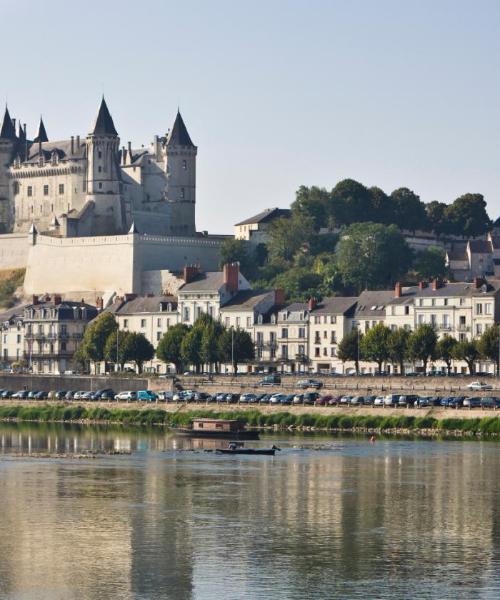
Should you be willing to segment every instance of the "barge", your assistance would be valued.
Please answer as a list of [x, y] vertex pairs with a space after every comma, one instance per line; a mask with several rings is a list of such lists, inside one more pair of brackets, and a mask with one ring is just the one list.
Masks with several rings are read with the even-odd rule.
[[251, 431], [246, 429], [244, 423], [236, 419], [233, 420], [204, 418], [197, 418], [192, 420], [190, 427], [179, 427], [174, 429], [175, 434], [185, 435], [193, 437], [214, 438], [222, 438], [239, 440], [243, 439], [248, 440], [255, 440], [259, 439], [259, 435], [257, 431]]

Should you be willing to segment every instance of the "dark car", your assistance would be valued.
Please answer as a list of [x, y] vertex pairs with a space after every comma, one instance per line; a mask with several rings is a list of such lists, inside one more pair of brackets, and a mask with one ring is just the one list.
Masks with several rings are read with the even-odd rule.
[[10, 390], [3, 390], [1, 394], [1, 396], [4, 400], [5, 399], [11, 398], [14, 392]]
[[453, 408], [457, 408], [462, 407], [464, 399], [466, 399], [463, 397], [450, 397], [448, 400], [448, 407]]
[[463, 403], [463, 407], [466, 408], [472, 409], [473, 408], [480, 408], [481, 406], [481, 398], [477, 397], [468, 397], [464, 399]]
[[323, 387], [323, 383], [320, 381], [313, 379], [302, 379], [297, 382], [297, 387], [301, 389], [305, 389], [310, 388], [321, 389], [319, 388]]
[[259, 383], [259, 385], [264, 386], [268, 386], [277, 385], [281, 384], [281, 376], [277, 374], [272, 374], [264, 377]]
[[237, 403], [239, 399], [239, 395], [238, 394], [230, 393], [225, 395], [225, 402], [232, 404]]
[[304, 394], [303, 400], [303, 404], [311, 405], [315, 405], [314, 404], [319, 397], [319, 393], [315, 392], [308, 392]]
[[294, 395], [293, 394], [289, 394], [282, 397], [281, 396], [280, 402], [281, 404], [286, 405], [291, 405], [293, 402]]
[[44, 391], [40, 391], [35, 394], [34, 399], [39, 400], [43, 400], [48, 398], [48, 393]]
[[481, 408], [489, 408], [491, 409], [496, 408], [495, 398], [491, 397], [484, 397], [480, 399], [480, 404]]
[[28, 397], [29, 392], [26, 390], [20, 390], [12, 395], [12, 398], [17, 399], [27, 399]]

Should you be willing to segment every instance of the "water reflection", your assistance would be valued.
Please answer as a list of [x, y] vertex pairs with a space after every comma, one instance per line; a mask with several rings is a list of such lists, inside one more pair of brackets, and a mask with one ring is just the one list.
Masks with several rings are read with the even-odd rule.
[[[163, 430], [13, 425], [0, 426], [0, 491], [1, 495], [0, 598], [178, 599], [287, 598], [405, 598], [498, 597], [500, 590], [499, 563], [499, 451], [495, 443], [382, 441], [372, 446], [363, 440], [323, 438], [327, 450], [306, 450], [294, 446], [318, 446], [318, 438], [279, 438], [283, 451], [278, 457], [219, 457], [198, 442], [174, 437]], [[87, 451], [131, 450], [131, 455], [105, 456], [93, 459], [35, 458], [39, 452], [80, 453]]]

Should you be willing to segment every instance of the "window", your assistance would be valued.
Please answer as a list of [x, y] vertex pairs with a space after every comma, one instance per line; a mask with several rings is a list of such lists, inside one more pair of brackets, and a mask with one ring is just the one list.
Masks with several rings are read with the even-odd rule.
[[185, 188], [181, 188], [180, 193], [180, 197], [181, 199], [185, 199]]
[[431, 300], [431, 305], [434, 306], [436, 305], [436, 301], [433, 297]]
[[66, 342], [61, 342], [60, 347], [61, 347], [61, 351], [66, 351], [67, 347]]
[[405, 306], [404, 309], [404, 313], [405, 315], [409, 315], [410, 311], [410, 307], [409, 306]]
[[98, 158], [101, 159], [102, 157], [102, 151], [98, 151]]
[[230, 317], [225, 317], [225, 326], [228, 327], [230, 326]]
[[19, 194], [20, 186], [19, 187], [19, 182], [15, 181], [13, 185], [13, 189], [14, 195], [15, 195]]
[[59, 184], [58, 188], [59, 192], [59, 195], [63, 195], [64, 193], [64, 184]]
[[184, 307], [183, 316], [183, 320], [185, 321], [189, 321], [190, 319], [190, 312], [188, 307]]
[[298, 337], [301, 338], [305, 338], [305, 328], [301, 327], [299, 327], [298, 333]]
[[141, 319], [141, 328], [146, 328], [146, 319]]
[[321, 343], [320, 334], [321, 333], [317, 332], [315, 334], [315, 342], [316, 344], [320, 344]]
[[101, 173], [102, 171], [102, 167], [100, 166], [98, 166], [98, 172]]
[[304, 356], [305, 354], [305, 346], [303, 345], [299, 345], [298, 348], [298, 353], [300, 356]]
[[160, 341], [162, 334], [161, 332], [157, 332], [157, 336], [156, 337], [157, 341]]
[[336, 344], [336, 334], [335, 332], [331, 332], [331, 336], [330, 341], [331, 344]]
[[314, 318], [314, 322], [315, 324], [319, 324], [320, 322], [320, 318], [319, 316], [315, 316]]
[[240, 317], [236, 317], [236, 327], [239, 328], [240, 326], [240, 321], [241, 321]]
[[465, 304], [465, 298], [460, 298], [459, 304], [461, 305], [461, 306]]
[[21, 336], [19, 333], [17, 336], [17, 342], [18, 344], [21, 343]]
[[200, 307], [196, 307], [196, 314], [197, 318], [200, 318], [202, 314], [202, 308]]
[[323, 333], [323, 338], [326, 339], [328, 338], [328, 333], [329, 332], [325, 331]]
[[320, 357], [320, 349], [321, 348], [317, 347], [315, 349], [315, 357]]
[[44, 185], [43, 188], [43, 194], [44, 196], [48, 196], [49, 194], [49, 187], [48, 185]]
[[124, 319], [123, 322], [123, 328], [128, 328], [128, 319]]
[[423, 299], [419, 299], [419, 306], [423, 306]]
[[446, 297], [444, 300], [444, 305], [447, 306], [448, 304], [448, 300]]
[[479, 336], [483, 333], [482, 324], [476, 324], [476, 335]]
[[281, 350], [281, 355], [283, 359], [287, 359], [288, 357], [288, 348], [286, 345], [282, 345]]
[[419, 314], [418, 317], [418, 324], [420, 325], [424, 323], [424, 316], [423, 314]]
[[99, 182], [98, 184], [98, 188], [101, 189], [102, 189], [102, 182]]
[[187, 170], [187, 162], [188, 161], [184, 160], [182, 162], [182, 168], [183, 170]]
[[333, 316], [333, 314], [330, 318], [330, 323], [332, 324], [336, 324], [336, 316]]
[[481, 303], [477, 303], [479, 304], [476, 304], [476, 315], [482, 315], [483, 311], [483, 305]]
[[247, 325], [246, 323], [247, 328], [250, 328], [252, 325], [252, 317], [247, 317]]
[[33, 188], [32, 186], [28, 186], [27, 189], [27, 195], [28, 197], [32, 197], [33, 195]]
[[335, 348], [332, 347], [330, 350], [330, 355], [331, 357], [335, 357]]
[[162, 323], [161, 322], [161, 318], [157, 318], [157, 327], [161, 327]]
[[485, 303], [484, 308], [484, 313], [488, 315], [491, 315], [492, 313], [491, 309], [492, 305], [489, 303]]
[[326, 348], [323, 348], [323, 356], [328, 356], [328, 348], [324, 347]]
[[288, 338], [288, 329], [284, 328], [282, 328], [281, 333], [281, 337], [284, 338]]
[[433, 326], [437, 325], [436, 324], [436, 321], [437, 319], [435, 314], [431, 314], [430, 317], [430, 321]]

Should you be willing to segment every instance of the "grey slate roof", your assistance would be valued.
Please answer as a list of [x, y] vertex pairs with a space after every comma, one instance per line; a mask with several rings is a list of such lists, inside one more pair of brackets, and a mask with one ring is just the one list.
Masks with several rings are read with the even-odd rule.
[[217, 271], [215, 272], [207, 272], [199, 273], [191, 282], [183, 284], [179, 291], [180, 292], [212, 291], [216, 292], [221, 288], [224, 282], [224, 277], [223, 272]]
[[227, 303], [223, 306], [222, 310], [226, 311], [227, 310], [251, 310], [267, 297], [271, 293], [275, 294], [269, 290], [242, 290]]
[[386, 305], [390, 303], [394, 298], [394, 290], [383, 290], [381, 291], [363, 291], [359, 297], [355, 312], [355, 317], [385, 316], [385, 311]]
[[95, 135], [118, 135], [114, 125], [113, 121], [106, 103], [103, 96], [99, 110], [92, 133]]
[[[62, 140], [60, 141], [46, 142], [42, 144], [42, 152], [45, 160], [50, 161], [54, 151], [58, 154], [59, 160], [64, 160], [70, 158], [73, 160], [82, 159], [85, 157], [86, 151], [86, 144], [81, 142], [79, 147], [77, 147], [76, 139], [74, 142], [74, 151], [72, 155], [71, 150], [71, 140]], [[39, 144], [32, 144], [28, 152], [28, 159], [23, 162], [34, 163], [38, 162], [39, 156]]]
[[41, 142], [49, 142], [48, 138], [44, 124], [42, 118], [40, 118], [38, 133], [34, 140], [32, 140], [36, 143]]
[[464, 241], [464, 243], [454, 243], [451, 248], [447, 251], [448, 259], [455, 261], [468, 261], [467, 249], [467, 245]]
[[469, 245], [471, 252], [476, 253], [491, 253], [492, 250], [490, 242], [486, 240], [470, 240]]
[[167, 142], [167, 146], [172, 146], [176, 145], [194, 147], [194, 145], [190, 137], [184, 122], [181, 115], [178, 110], [172, 129], [169, 134]]
[[328, 314], [354, 314], [355, 306], [358, 300], [358, 297], [329, 297], [323, 299], [315, 308], [312, 313], [313, 315]]
[[403, 300], [418, 297], [460, 297], [475, 296], [494, 295], [500, 288], [500, 281], [496, 280], [488, 280], [486, 292], [481, 288], [476, 288], [474, 284], [470, 282], [442, 283], [440, 287], [436, 290], [432, 290], [432, 284], [421, 290], [418, 286], [404, 287], [402, 290], [402, 294], [401, 298], [394, 298], [391, 304], [401, 303]]
[[129, 315], [143, 313], [153, 313], [162, 312], [162, 307], [166, 312], [168, 303], [172, 305], [172, 310], [176, 310], [177, 306], [177, 298], [174, 296], [162, 296], [152, 296], [138, 297], [123, 304], [113, 312], [114, 312], [120, 315]]
[[24, 308], [28, 305], [18, 305], [11, 308], [0, 313], [0, 322], [10, 321], [12, 319], [17, 318], [21, 318], [23, 314]]
[[16, 140], [16, 135], [15, 128], [11, 118], [7, 107], [6, 106], [2, 126], [0, 132], [0, 139], [7, 139]]
[[238, 226], [250, 224], [264, 223], [279, 218], [286, 218], [290, 217], [291, 213], [290, 209], [271, 208], [263, 211], [252, 217], [238, 223], [234, 226]]

